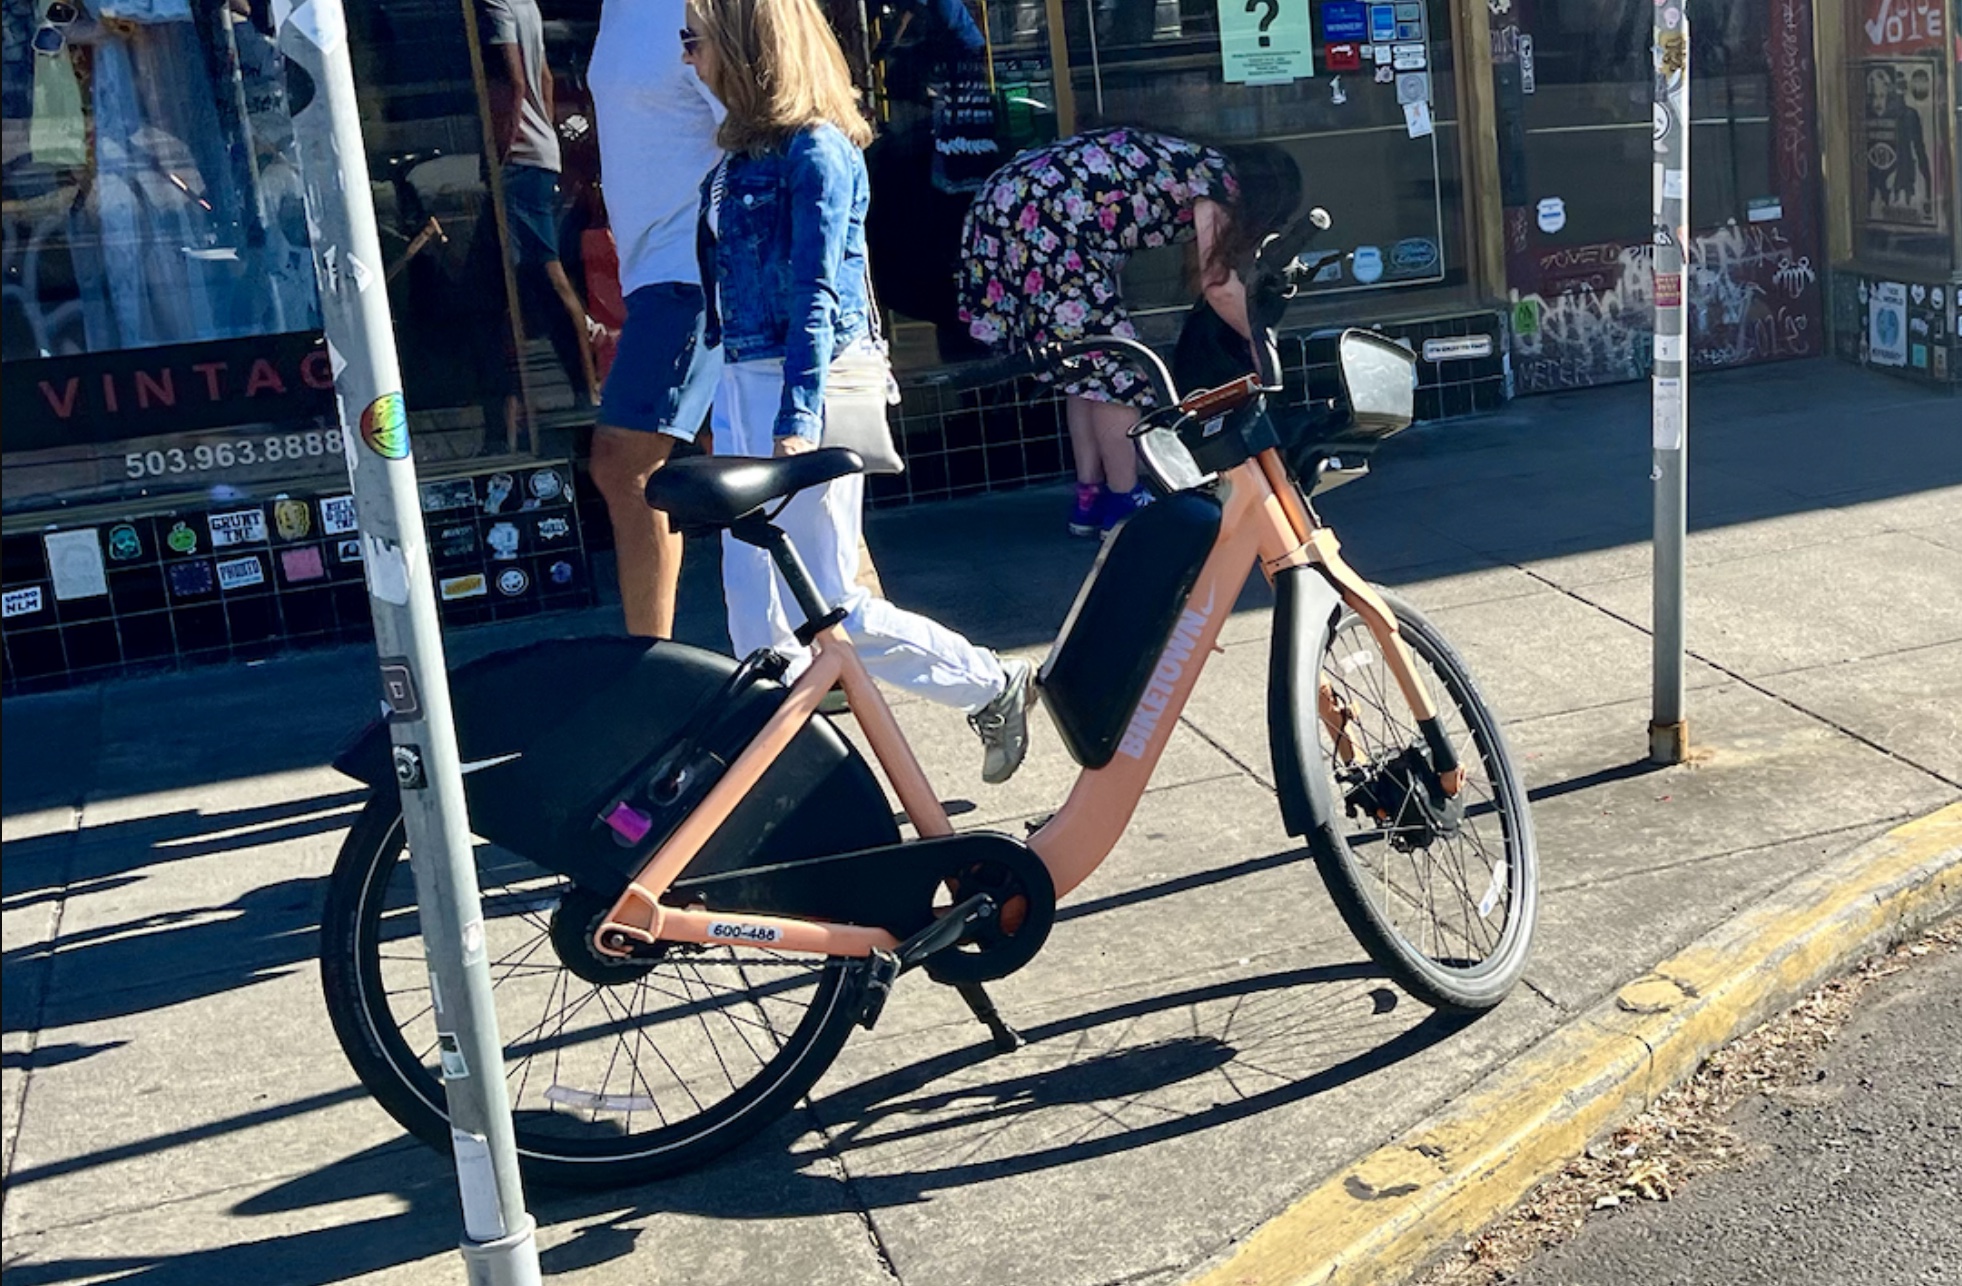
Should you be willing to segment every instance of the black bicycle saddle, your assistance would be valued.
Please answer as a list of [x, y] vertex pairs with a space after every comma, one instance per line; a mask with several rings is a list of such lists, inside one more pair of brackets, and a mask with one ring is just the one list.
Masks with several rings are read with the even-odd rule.
[[725, 527], [803, 489], [862, 471], [863, 463], [857, 452], [833, 447], [780, 458], [730, 457], [697, 457], [671, 462], [655, 470], [645, 488], [645, 498], [652, 508], [666, 512], [678, 525], [690, 527]]

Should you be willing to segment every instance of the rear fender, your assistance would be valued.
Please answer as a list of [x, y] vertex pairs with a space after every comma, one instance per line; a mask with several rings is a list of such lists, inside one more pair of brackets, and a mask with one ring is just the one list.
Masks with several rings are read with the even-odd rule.
[[[479, 836], [602, 895], [616, 896], [688, 811], [699, 792], [665, 809], [636, 794], [651, 769], [675, 745], [698, 707], [719, 694], [737, 664], [725, 656], [675, 643], [629, 637], [549, 641], [489, 656], [456, 669], [449, 680], [471, 828]], [[857, 752], [822, 718], [802, 729], [687, 869], [697, 875], [875, 848], [898, 842], [898, 831], [882, 789]], [[757, 680], [729, 702], [699, 743], [726, 764], [777, 710], [787, 691], [775, 682]], [[394, 788], [389, 728], [378, 720], [335, 759], [335, 768], [376, 788]], [[628, 799], [654, 823], [640, 842], [623, 846], [597, 816], [610, 802]]]
[[1307, 837], [1317, 825], [1326, 825], [1334, 816], [1334, 803], [1322, 765], [1318, 700], [1320, 667], [1342, 604], [1338, 591], [1321, 570], [1311, 565], [1286, 568], [1274, 577], [1276, 598], [1270, 648], [1268, 707], [1268, 732], [1277, 793], [1286, 830], [1291, 836]]

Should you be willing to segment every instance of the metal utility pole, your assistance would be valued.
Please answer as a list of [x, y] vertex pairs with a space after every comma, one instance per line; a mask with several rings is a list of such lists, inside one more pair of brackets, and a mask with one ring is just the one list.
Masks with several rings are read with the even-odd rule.
[[1681, 763], [1688, 755], [1688, 733], [1684, 707], [1687, 375], [1685, 276], [1689, 198], [1689, 24], [1678, 0], [1654, 7], [1653, 51], [1653, 270], [1655, 311], [1652, 386], [1654, 524], [1653, 529], [1653, 690], [1649, 743], [1649, 760], [1664, 764]]
[[312, 240], [323, 322], [334, 380], [380, 657], [380, 678], [430, 973], [465, 1232], [460, 1248], [472, 1286], [535, 1286], [541, 1281], [532, 1220], [524, 1205], [484, 938], [482, 915], [440, 634], [341, 0], [273, 0]]

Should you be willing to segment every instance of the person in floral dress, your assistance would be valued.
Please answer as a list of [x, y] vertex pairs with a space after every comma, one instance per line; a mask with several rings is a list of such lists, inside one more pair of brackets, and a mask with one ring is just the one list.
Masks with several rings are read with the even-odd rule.
[[[1119, 295], [1120, 274], [1131, 253], [1196, 240], [1204, 295], [1223, 319], [1247, 335], [1244, 288], [1234, 270], [1269, 233], [1283, 226], [1301, 200], [1301, 174], [1289, 154], [1269, 144], [1210, 146], [1140, 129], [1114, 128], [1081, 133], [1023, 153], [994, 174], [976, 195], [965, 222], [960, 316], [977, 341], [1003, 350], [1096, 334], [1137, 335]], [[1068, 529], [1084, 537], [1108, 531], [1146, 501], [1128, 432], [1152, 401], [1150, 387], [1134, 366], [1101, 353], [1068, 373], [1041, 377], [1062, 384], [1078, 482]]]

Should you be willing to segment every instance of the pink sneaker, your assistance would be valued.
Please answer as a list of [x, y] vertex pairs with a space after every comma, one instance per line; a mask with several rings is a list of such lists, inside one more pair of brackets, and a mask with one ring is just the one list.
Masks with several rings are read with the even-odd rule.
[[1101, 483], [1078, 483], [1075, 488], [1075, 497], [1068, 525], [1069, 535], [1076, 537], [1092, 537], [1100, 534], [1100, 511], [1104, 505], [1106, 493]]

